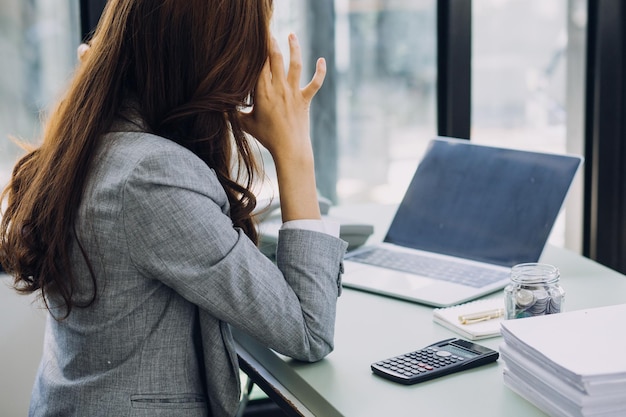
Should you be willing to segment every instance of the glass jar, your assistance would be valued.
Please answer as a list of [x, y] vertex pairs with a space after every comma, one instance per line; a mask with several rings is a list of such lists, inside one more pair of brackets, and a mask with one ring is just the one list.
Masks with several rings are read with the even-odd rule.
[[548, 264], [534, 263], [525, 263], [514, 266], [511, 270], [510, 283], [504, 288], [505, 308], [505, 319], [512, 319], [558, 313], [562, 311], [565, 292], [559, 284], [560, 273], [557, 267]]

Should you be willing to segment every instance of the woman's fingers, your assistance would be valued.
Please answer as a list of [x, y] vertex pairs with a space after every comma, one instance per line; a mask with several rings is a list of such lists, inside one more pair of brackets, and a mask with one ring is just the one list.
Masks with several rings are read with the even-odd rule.
[[[289, 71], [287, 77], [287, 82], [294, 91], [300, 90], [300, 81], [302, 73], [302, 55], [298, 40], [295, 34], [289, 34], [290, 58], [290, 62]], [[312, 99], [322, 86], [327, 71], [325, 58], [319, 58], [316, 64], [316, 70], [312, 79], [301, 91], [303, 98], [307, 101], [311, 101]]]
[[290, 51], [290, 60], [288, 73], [287, 77], [287, 81], [290, 86], [295, 90], [300, 88], [300, 82], [302, 70], [302, 58], [301, 51], [298, 40], [295, 34], [291, 33], [288, 38]]
[[277, 40], [273, 36], [270, 47], [269, 60], [272, 84], [277, 85], [281, 85], [285, 78], [284, 69], [284, 63], [283, 56], [280, 50]]
[[302, 73], [302, 57], [296, 36], [292, 34], [289, 38], [289, 67], [285, 72], [285, 62], [277, 41], [273, 38], [270, 47], [269, 55], [261, 72], [254, 94], [254, 105], [250, 112], [240, 114], [240, 120], [245, 130], [262, 143], [268, 150], [283, 154], [307, 147], [310, 140], [309, 123], [309, 109], [311, 101], [322, 85], [326, 74], [326, 63], [324, 59], [319, 59], [312, 79], [304, 88], [300, 88], [300, 80]]
[[320, 89], [322, 87], [327, 71], [327, 67], [326, 62], [324, 58], [318, 58], [316, 65], [316, 70], [311, 81], [302, 89], [302, 94], [306, 101], [310, 101]]

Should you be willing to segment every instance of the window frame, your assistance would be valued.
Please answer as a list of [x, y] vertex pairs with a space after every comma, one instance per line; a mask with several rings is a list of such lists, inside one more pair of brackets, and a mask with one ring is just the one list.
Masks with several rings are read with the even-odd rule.
[[626, 273], [626, 258], [623, 254], [626, 247], [626, 217], [624, 213], [626, 206], [626, 184], [623, 180], [626, 174], [626, 68], [626, 7], [621, 0], [588, 0], [587, 68], [585, 115], [585, 153], [584, 230], [583, 255], [620, 272]]

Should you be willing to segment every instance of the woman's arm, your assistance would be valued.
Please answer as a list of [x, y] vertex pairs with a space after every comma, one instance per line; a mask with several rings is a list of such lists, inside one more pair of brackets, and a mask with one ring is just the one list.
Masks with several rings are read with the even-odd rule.
[[310, 83], [303, 88], [299, 86], [302, 69], [302, 60], [300, 48], [296, 36], [292, 34], [289, 36], [290, 58], [288, 71], [285, 75], [283, 57], [278, 47], [276, 40], [272, 39], [270, 54], [262, 71], [254, 97], [254, 107], [251, 113], [241, 116], [246, 130], [256, 138], [271, 154], [276, 166], [283, 221], [320, 218], [314, 170], [314, 160], [310, 137], [310, 129], [309, 114], [311, 101], [322, 85], [326, 72], [326, 64], [324, 59], [318, 59], [316, 71]]
[[127, 248], [134, 266], [146, 277], [159, 280], [216, 318], [240, 328], [270, 347], [286, 355], [303, 360], [318, 360], [332, 350], [336, 302], [339, 293], [341, 265], [346, 243], [335, 237], [307, 230], [281, 230], [277, 251], [277, 264], [272, 263], [240, 230], [234, 228], [228, 214], [228, 200], [215, 174], [188, 150], [162, 139], [158, 142], [144, 140], [141, 146], [127, 146], [109, 158], [113, 161], [120, 161], [119, 154], [124, 153], [126, 159], [137, 160], [128, 178], [120, 180], [117, 174], [112, 177], [124, 183], [123, 200], [123, 222], [125, 242], [108, 241], [101, 244]]

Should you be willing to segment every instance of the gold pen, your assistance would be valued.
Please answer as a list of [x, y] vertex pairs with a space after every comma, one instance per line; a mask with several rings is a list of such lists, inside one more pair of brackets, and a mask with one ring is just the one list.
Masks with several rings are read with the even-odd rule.
[[504, 308], [495, 309], [481, 312], [460, 315], [458, 318], [461, 324], [470, 324], [478, 322], [485, 321], [498, 318], [504, 315]]

